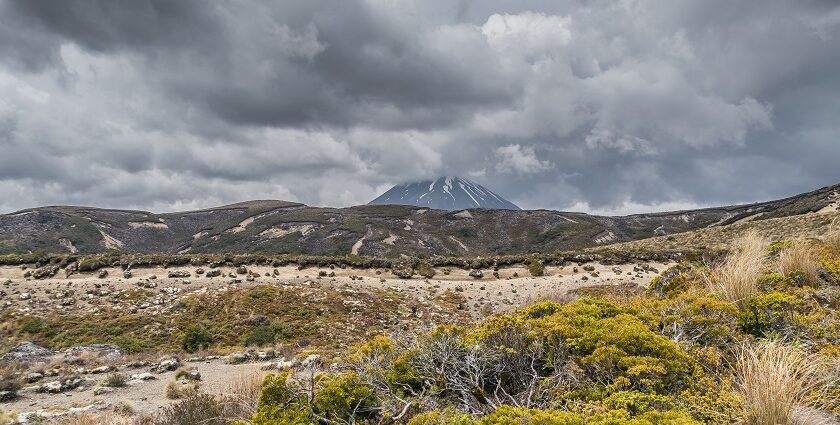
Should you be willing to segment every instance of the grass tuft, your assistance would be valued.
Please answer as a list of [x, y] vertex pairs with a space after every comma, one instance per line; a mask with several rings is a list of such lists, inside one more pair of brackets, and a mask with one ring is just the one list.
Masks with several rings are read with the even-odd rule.
[[796, 413], [808, 407], [817, 408], [826, 406], [833, 383], [830, 378], [831, 374], [826, 372], [822, 358], [775, 340], [770, 340], [742, 347], [736, 358], [736, 368], [737, 388], [744, 401], [744, 412], [743, 423], [747, 425], [792, 424]]
[[818, 267], [818, 258], [812, 247], [806, 241], [796, 241], [790, 246], [782, 250], [779, 255], [779, 272], [787, 276], [796, 276], [804, 285], [813, 286], [817, 284], [819, 278]]
[[721, 262], [711, 267], [706, 275], [707, 286], [710, 291], [718, 293], [724, 300], [734, 304], [740, 306], [759, 291], [757, 282], [759, 275], [766, 269], [766, 256], [768, 241], [756, 232], [749, 231], [736, 239], [733, 243], [733, 248], [729, 255]]

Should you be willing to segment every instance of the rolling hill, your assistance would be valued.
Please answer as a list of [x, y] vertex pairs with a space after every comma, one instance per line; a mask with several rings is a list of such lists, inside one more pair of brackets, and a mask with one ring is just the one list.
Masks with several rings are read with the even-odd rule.
[[402, 205], [367, 205], [344, 208], [319, 208], [291, 202], [266, 200], [246, 202], [203, 210], [160, 214], [150, 212], [63, 206], [41, 207], [0, 215], [0, 253], [18, 253], [36, 250], [88, 253], [116, 250], [141, 253], [232, 252], [297, 253], [319, 255], [342, 255], [353, 254], [388, 257], [419, 255], [475, 256], [568, 250], [600, 246], [750, 221], [758, 221], [838, 210], [840, 184], [784, 199], [760, 203], [693, 210], [612, 217], [544, 210], [468, 209], [454, 211]]

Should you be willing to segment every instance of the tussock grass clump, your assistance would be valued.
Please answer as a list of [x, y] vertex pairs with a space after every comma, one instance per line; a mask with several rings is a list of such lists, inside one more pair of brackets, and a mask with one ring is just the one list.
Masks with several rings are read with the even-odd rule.
[[182, 380], [178, 381], [173, 381], [167, 384], [165, 392], [167, 398], [172, 400], [183, 399], [191, 397], [198, 393], [198, 384]]
[[254, 374], [241, 375], [230, 383], [225, 393], [221, 395], [223, 416], [227, 419], [233, 421], [242, 421], [246, 422], [250, 420], [256, 412], [262, 388], [264, 374], [252, 373]]
[[783, 249], [779, 255], [779, 272], [787, 276], [795, 276], [802, 284], [812, 286], [816, 285], [819, 279], [818, 264], [818, 258], [812, 247], [806, 241], [796, 241], [788, 247]]
[[757, 233], [750, 231], [737, 238], [733, 243], [733, 248], [730, 254], [720, 263], [711, 267], [706, 276], [707, 285], [709, 290], [717, 293], [726, 301], [740, 306], [759, 291], [757, 282], [759, 275], [766, 269], [766, 257], [768, 241]]
[[825, 407], [830, 400], [829, 390], [835, 383], [827, 371], [821, 358], [776, 340], [772, 340], [744, 346], [736, 355], [736, 376], [737, 388], [743, 399], [744, 412], [743, 423], [748, 425], [793, 424], [795, 413], [805, 407]]
[[835, 252], [840, 252], [840, 219], [835, 219], [830, 226], [829, 229], [824, 238], [824, 242], [828, 245], [831, 250]]
[[112, 373], [107, 375], [102, 384], [105, 386], [117, 388], [121, 387], [125, 387], [127, 384], [127, 378], [125, 375], [118, 373]]

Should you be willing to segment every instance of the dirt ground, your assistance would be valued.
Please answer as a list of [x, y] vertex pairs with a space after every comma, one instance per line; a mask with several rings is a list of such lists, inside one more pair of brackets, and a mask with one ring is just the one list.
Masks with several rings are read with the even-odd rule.
[[[38, 280], [23, 277], [27, 270], [12, 266], [0, 267], [0, 310], [31, 314], [65, 311], [92, 310], [107, 304], [112, 308], [155, 310], [190, 294], [233, 288], [245, 288], [257, 285], [274, 285], [290, 287], [315, 287], [350, 288], [357, 291], [389, 289], [418, 298], [426, 298], [447, 290], [457, 292], [467, 298], [469, 311], [477, 318], [482, 317], [490, 305], [493, 312], [505, 311], [542, 298], [557, 296], [585, 286], [634, 284], [645, 285], [669, 264], [645, 262], [637, 264], [605, 265], [594, 263], [556, 267], [546, 267], [545, 276], [531, 277], [526, 267], [511, 267], [499, 269], [495, 278], [492, 270], [483, 270], [481, 279], [469, 276], [469, 271], [460, 269], [437, 269], [435, 277], [428, 279], [416, 275], [410, 279], [400, 279], [386, 270], [369, 270], [317, 268], [313, 267], [300, 270], [294, 267], [249, 266], [252, 282], [239, 273], [235, 278], [228, 277], [238, 271], [232, 267], [218, 267], [223, 276], [209, 277], [195, 274], [197, 267], [145, 268], [132, 270], [131, 278], [123, 278], [123, 270], [109, 267], [107, 277], [99, 278], [97, 273], [79, 273], [64, 277], [62, 272], [52, 278]], [[153, 300], [137, 303], [119, 299], [120, 292], [140, 288], [160, 292]], [[191, 275], [185, 278], [168, 278], [169, 272], [185, 272]], [[318, 277], [320, 272], [335, 275]]]

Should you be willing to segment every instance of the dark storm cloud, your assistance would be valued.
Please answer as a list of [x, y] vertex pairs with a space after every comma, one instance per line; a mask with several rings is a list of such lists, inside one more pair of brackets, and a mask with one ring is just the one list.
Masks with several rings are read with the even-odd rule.
[[840, 181], [837, 169], [840, 100], [840, 7], [834, 1], [586, 1], [415, 1], [411, 0], [285, 1], [210, 1], [0, 0], [0, 211], [44, 204], [69, 203], [165, 210], [206, 206], [251, 198], [282, 198], [326, 206], [363, 203], [396, 182], [445, 174], [470, 176], [526, 207], [571, 208], [614, 213], [748, 201], [784, 196]]

